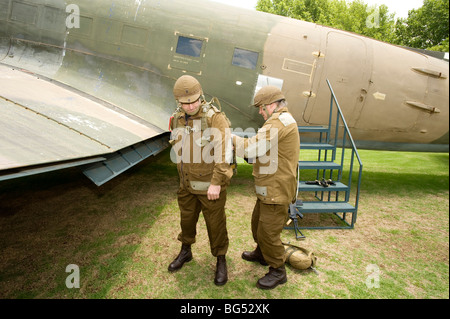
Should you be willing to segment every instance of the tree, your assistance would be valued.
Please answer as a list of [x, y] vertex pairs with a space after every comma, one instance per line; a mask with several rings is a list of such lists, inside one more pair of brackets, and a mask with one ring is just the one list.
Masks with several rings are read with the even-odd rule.
[[395, 37], [395, 43], [401, 45], [415, 48], [433, 50], [437, 51], [448, 52], [449, 48], [449, 4], [448, 0], [424, 0], [424, 4], [421, 8], [409, 11], [408, 18], [404, 19], [399, 19], [396, 24]]
[[416, 48], [448, 52], [449, 48], [449, 0], [424, 0], [424, 4], [420, 9], [410, 11], [407, 19], [400, 18], [395, 21], [395, 14], [390, 14], [387, 6], [369, 6], [361, 0], [348, 1], [344, 0], [258, 0], [257, 10], [315, 23], [359, 34], [394, 44]]
[[388, 41], [394, 38], [394, 14], [390, 14], [386, 5], [376, 6], [369, 6], [360, 0], [356, 0], [349, 2], [342, 0], [259, 0], [257, 4], [257, 10], [280, 15], [327, 26], [356, 33], [377, 39]]

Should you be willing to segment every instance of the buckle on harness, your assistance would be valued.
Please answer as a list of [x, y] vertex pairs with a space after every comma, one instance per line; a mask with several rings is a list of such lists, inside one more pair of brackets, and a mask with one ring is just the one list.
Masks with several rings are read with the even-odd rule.
[[202, 130], [195, 127], [187, 126], [185, 128], [185, 133], [189, 135], [191, 133], [199, 132]]

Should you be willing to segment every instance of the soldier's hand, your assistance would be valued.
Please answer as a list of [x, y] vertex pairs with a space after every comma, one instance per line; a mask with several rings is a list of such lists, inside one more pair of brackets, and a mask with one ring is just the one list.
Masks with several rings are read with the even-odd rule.
[[208, 189], [207, 196], [208, 200], [218, 200], [220, 196], [221, 186], [219, 185], [210, 185]]

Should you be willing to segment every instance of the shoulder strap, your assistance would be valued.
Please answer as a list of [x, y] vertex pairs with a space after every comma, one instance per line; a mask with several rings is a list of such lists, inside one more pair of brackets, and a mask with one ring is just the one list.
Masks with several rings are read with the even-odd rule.
[[[212, 117], [217, 113], [221, 113], [225, 115], [221, 110], [221, 106], [219, 101], [216, 97], [212, 97], [214, 98], [209, 102], [205, 102], [203, 106], [202, 105], [203, 110], [202, 121], [202, 130], [204, 130], [211, 126]], [[214, 102], [218, 104], [220, 108], [218, 108], [214, 105], [213, 104]]]
[[182, 117], [184, 113], [182, 112], [180, 107], [178, 107], [174, 112], [170, 118], [169, 123], [169, 130], [172, 131], [178, 127], [179, 123], [178, 123], [180, 118]]
[[282, 112], [279, 116], [278, 119], [282, 122], [284, 126], [287, 126], [291, 124], [296, 124], [296, 122], [292, 115], [290, 113], [286, 112]]
[[[206, 102], [201, 106], [202, 110], [201, 125], [202, 132], [211, 126], [212, 117], [217, 113], [222, 114], [228, 122], [231, 127], [231, 123], [225, 114], [226, 113], [221, 112], [221, 107], [220, 102], [215, 96], [210, 102]], [[179, 119], [185, 114], [181, 110], [179, 106], [175, 111], [170, 119], [169, 128], [171, 131], [178, 127], [179, 123]], [[220, 106], [218, 108], [212, 103], [216, 103]]]

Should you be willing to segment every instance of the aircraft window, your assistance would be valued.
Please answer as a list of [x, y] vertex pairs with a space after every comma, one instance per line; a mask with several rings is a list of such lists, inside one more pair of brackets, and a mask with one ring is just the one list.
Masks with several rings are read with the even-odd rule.
[[180, 36], [178, 40], [177, 49], [176, 48], [176, 53], [184, 55], [186, 55], [194, 57], [200, 57], [203, 45], [203, 41], [201, 40], [186, 37]]
[[11, 14], [10, 19], [16, 21], [29, 24], [36, 24], [37, 19], [38, 15], [38, 7], [34, 5], [30, 5], [25, 3], [13, 2], [12, 5]]
[[9, 13], [9, 3], [5, 2], [1, 3], [0, 4], [0, 20], [6, 20]]
[[[62, 30], [60, 26], [64, 25], [65, 21], [65, 17], [62, 13], [61, 9], [54, 8], [52, 7], [44, 6], [44, 17], [42, 21], [42, 28], [46, 30], [53, 31], [57, 31]], [[65, 28], [62, 29], [65, 30]]]
[[82, 16], [80, 16], [80, 28], [75, 28], [71, 29], [70, 33], [73, 34], [79, 35], [83, 35], [90, 36], [93, 28], [93, 18], [86, 17]]
[[144, 29], [126, 25], [124, 25], [122, 31], [122, 42], [125, 43], [138, 46], [144, 46], [146, 42], [147, 35], [147, 31]]
[[235, 48], [232, 64], [238, 66], [245, 68], [251, 69], [255, 69], [257, 65], [259, 54], [258, 52], [251, 51], [243, 49]]

